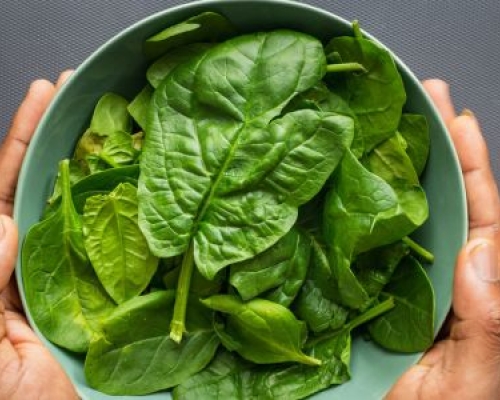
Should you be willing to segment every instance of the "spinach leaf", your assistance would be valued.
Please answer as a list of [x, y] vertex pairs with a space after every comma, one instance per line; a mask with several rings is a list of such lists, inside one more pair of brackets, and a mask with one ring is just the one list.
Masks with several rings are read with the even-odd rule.
[[[74, 184], [71, 188], [71, 193], [73, 200], [74, 206], [78, 214], [83, 214], [84, 205], [88, 197], [99, 194], [105, 194], [111, 192], [119, 183], [128, 182], [136, 187], [140, 171], [138, 165], [132, 165], [123, 167], [108, 169], [104, 171], [87, 176]], [[44, 212], [43, 220], [47, 218], [57, 210], [61, 203], [61, 196], [58, 196], [50, 203]]]
[[124, 132], [131, 133], [132, 129], [132, 122], [127, 109], [128, 105], [128, 101], [119, 95], [112, 93], [106, 93], [98, 101], [93, 114], [90, 124], [89, 131], [99, 136], [109, 136], [117, 132]]
[[328, 193], [325, 204], [324, 225], [325, 240], [328, 248], [328, 256], [338, 282], [343, 304], [356, 309], [361, 309], [367, 305], [369, 297], [351, 270], [350, 266], [356, 255], [382, 245], [389, 244], [401, 239], [413, 231], [427, 219], [427, 205], [423, 191], [419, 186], [393, 180], [396, 190], [380, 177], [368, 171], [351, 153], [347, 152], [333, 179], [332, 190]]
[[77, 352], [85, 352], [88, 348], [91, 339], [101, 334], [100, 320], [108, 314], [115, 306], [101, 285], [88, 260], [84, 245], [80, 218], [74, 208], [71, 196], [68, 159], [60, 163], [59, 171], [61, 179], [62, 202], [58, 210], [48, 218], [33, 226], [27, 234], [22, 253], [23, 273], [23, 282], [26, 296], [26, 300], [36, 324], [45, 337], [62, 347]]
[[[70, 184], [71, 186], [75, 185], [79, 181], [86, 177], [86, 173], [82, 170], [80, 165], [77, 161], [73, 160], [69, 160], [69, 172]], [[61, 186], [61, 180], [60, 175], [58, 172], [54, 186], [53, 192], [50, 198], [47, 201], [49, 207], [57, 201], [61, 202], [60, 201], [61, 191], [62, 191]]]
[[425, 271], [416, 259], [408, 255], [398, 266], [391, 280], [382, 293], [395, 299], [395, 308], [374, 320], [367, 326], [371, 337], [376, 343], [389, 350], [401, 352], [417, 352], [424, 351], [432, 345], [434, 338], [435, 303], [433, 289]]
[[426, 118], [422, 115], [412, 114], [403, 114], [398, 127], [399, 132], [406, 142], [406, 151], [411, 160], [418, 175], [421, 175], [425, 167], [428, 158], [430, 147], [430, 141], [429, 130]]
[[99, 158], [106, 162], [110, 166], [115, 168], [132, 164], [134, 163], [138, 155], [138, 151], [134, 147], [134, 140], [133, 136], [125, 132], [117, 131], [104, 142], [101, 150], [98, 154]]
[[143, 395], [176, 386], [205, 367], [213, 357], [219, 343], [217, 336], [212, 329], [210, 313], [196, 301], [192, 300], [189, 305], [192, 320], [188, 320], [188, 332], [182, 344], [175, 343], [168, 336], [171, 315], [175, 296], [173, 291], [157, 291], [147, 295], [136, 297], [120, 305], [103, 323], [104, 336], [92, 341], [85, 362], [85, 375], [89, 384], [94, 388], [108, 394], [117, 395]]
[[320, 361], [303, 353], [301, 348], [306, 338], [306, 328], [304, 323], [296, 319], [292, 312], [285, 307], [273, 302], [257, 298], [245, 303], [235, 296], [227, 295], [216, 295], [200, 301], [209, 308], [227, 314], [226, 324], [224, 330], [218, 329], [217, 332], [224, 346], [230, 350], [238, 352], [244, 358], [259, 364], [279, 363], [293, 361], [313, 366], [321, 365]]
[[138, 215], [137, 188], [128, 183], [121, 183], [112, 192], [106, 195], [93, 196], [87, 199], [84, 210], [83, 223], [86, 250], [89, 258], [101, 282], [108, 293], [118, 304], [140, 294], [148, 285], [158, 266], [158, 259], [151, 254], [146, 241], [138, 225]]
[[328, 329], [340, 329], [345, 323], [348, 316], [348, 310], [339, 304], [339, 297], [337, 283], [333, 274], [324, 249], [320, 243], [320, 239], [314, 235], [310, 235], [312, 244], [310, 262], [305, 282], [301, 289], [297, 298], [293, 305], [293, 310], [296, 316], [305, 322], [310, 330], [315, 333], [323, 332]]
[[89, 127], [84, 133], [77, 144], [74, 154], [74, 159], [80, 163], [82, 170], [89, 174], [97, 172], [107, 168], [105, 164], [115, 167], [132, 163], [136, 156], [130, 137], [132, 129], [132, 121], [128, 112], [128, 104], [127, 100], [120, 96], [112, 93], [106, 93], [99, 100], [95, 108]]
[[187, 62], [203, 53], [215, 45], [208, 43], [194, 43], [192, 44], [180, 47], [173, 50], [164, 55], [150, 66], [147, 71], [146, 76], [151, 86], [156, 89], [161, 83], [170, 73], [174, 68], [183, 63]]
[[299, 364], [263, 365], [256, 366], [227, 351], [219, 351], [213, 361], [202, 371], [189, 378], [174, 389], [173, 396], [174, 400], [217, 399], [258, 399], [267, 400], [284, 399], [289, 400], [305, 398], [332, 385], [341, 384], [350, 378], [349, 364], [351, 347], [351, 342], [349, 333], [344, 333], [314, 346], [310, 351], [310, 355], [322, 360], [322, 365], [313, 368]]
[[354, 137], [350, 149], [358, 158], [362, 156], [364, 149], [364, 143], [360, 125], [356, 115], [341, 96], [330, 90], [324, 82], [320, 82], [308, 90], [299, 94], [294, 98], [290, 102], [284, 111], [289, 111], [306, 108], [326, 112], [332, 112], [336, 114], [348, 116], [353, 119], [354, 125]]
[[227, 38], [235, 33], [235, 29], [232, 23], [223, 16], [214, 12], [203, 12], [184, 21], [169, 27], [146, 40], [144, 47], [144, 52], [147, 58], [151, 59], [155, 59], [174, 48], [191, 44], [197, 42], [212, 42]]
[[[404, 142], [399, 134], [395, 134], [390, 138], [380, 144], [371, 151], [363, 161], [364, 165], [373, 173], [381, 177], [395, 188], [397, 188], [398, 184], [407, 185], [419, 186], [418, 176], [414, 168], [411, 160], [407, 154], [404, 147]], [[415, 203], [418, 204], [423, 201], [423, 208], [425, 209], [426, 203], [425, 196], [423, 200], [415, 199]]]
[[383, 288], [388, 284], [396, 268], [404, 257], [409, 254], [409, 248], [404, 242], [400, 241], [392, 244], [376, 248], [370, 251], [360, 254], [353, 266], [354, 273], [365, 290], [370, 297], [378, 297]]
[[381, 142], [389, 138], [396, 132], [402, 112], [402, 108], [406, 100], [406, 96], [403, 82], [393, 58], [388, 51], [373, 41], [363, 38], [356, 24], [354, 27], [355, 37], [337, 37], [331, 40], [326, 49], [327, 53], [336, 52], [344, 64], [353, 62], [361, 64], [367, 72], [348, 73], [336, 78], [332, 86], [334, 91], [342, 96], [357, 116], [360, 124], [365, 149], [366, 153]]
[[[248, 259], [270, 247], [292, 227], [297, 217], [297, 207], [311, 198], [318, 192], [341, 158], [353, 135], [353, 124], [351, 118], [308, 110], [295, 111], [276, 119], [285, 105], [296, 93], [304, 91], [321, 79], [325, 68], [324, 54], [320, 42], [306, 35], [288, 31], [274, 32], [241, 36], [214, 47], [201, 56], [176, 68], [155, 92], [152, 103], [152, 114], [142, 156], [139, 185], [140, 223], [153, 253], [163, 258], [186, 252], [178, 287], [188, 287], [194, 261], [202, 274], [210, 279], [225, 266]], [[189, 292], [186, 288], [179, 297], [178, 312], [174, 314], [173, 336], [180, 340], [182, 335], [183, 297]]]
[[135, 97], [130, 103], [127, 108], [128, 112], [144, 132], [147, 127], [147, 122], [148, 112], [151, 100], [154, 90], [148, 83]]
[[310, 254], [310, 243], [307, 237], [296, 228], [292, 228], [285, 236], [267, 250], [253, 258], [231, 266], [229, 281], [237, 290], [244, 301], [249, 300], [273, 288], [265, 297], [286, 307], [290, 305], [302, 285], [306, 275]]

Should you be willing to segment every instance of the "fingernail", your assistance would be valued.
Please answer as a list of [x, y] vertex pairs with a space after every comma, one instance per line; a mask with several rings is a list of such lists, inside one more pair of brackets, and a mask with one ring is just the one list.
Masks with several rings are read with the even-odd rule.
[[468, 260], [471, 264], [478, 278], [486, 282], [498, 282], [500, 279], [500, 274], [498, 262], [498, 253], [494, 242], [482, 238], [471, 241], [468, 246]]
[[460, 115], [463, 116], [472, 117], [470, 118], [475, 118], [475, 114], [469, 109], [468, 108], [464, 108], [461, 113]]

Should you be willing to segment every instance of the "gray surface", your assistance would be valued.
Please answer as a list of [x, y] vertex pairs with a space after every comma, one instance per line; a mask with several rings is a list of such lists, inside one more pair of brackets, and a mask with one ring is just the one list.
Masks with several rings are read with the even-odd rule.
[[[482, 125], [489, 146], [497, 182], [500, 182], [500, 136], [496, 128], [500, 125], [500, 79], [498, 79], [500, 26], [500, 2], [496, 0], [463, 1], [459, 0], [376, 0], [341, 0], [337, 1], [319, 0], [309, 0], [305, 2], [335, 13], [347, 19], [358, 19], [364, 28], [392, 49], [414, 72], [419, 78], [439, 77], [449, 81], [458, 111], [465, 107], [474, 110]], [[4, 137], [14, 113], [31, 81], [36, 78], [43, 77], [55, 80], [61, 70], [76, 67], [99, 46], [122, 29], [144, 17], [168, 7], [187, 2], [178, 0], [88, 0], [84, 1], [68, 0], [3, 0], [0, 9], [0, 136]]]

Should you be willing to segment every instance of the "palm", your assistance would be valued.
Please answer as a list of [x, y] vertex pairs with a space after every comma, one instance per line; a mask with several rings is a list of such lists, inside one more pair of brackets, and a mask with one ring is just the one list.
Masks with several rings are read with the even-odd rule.
[[[0, 231], [0, 400], [51, 399], [69, 400], [78, 398], [70, 381], [61, 367], [37, 337], [25, 319], [17, 292], [15, 279], [11, 278], [17, 254], [17, 229], [10, 216], [12, 212], [12, 205], [18, 174], [27, 145], [42, 115], [55, 93], [56, 87], [47, 81], [37, 81], [31, 87], [13, 122], [12, 127], [0, 151]], [[67, 74], [64, 74], [57, 84], [62, 84]]]

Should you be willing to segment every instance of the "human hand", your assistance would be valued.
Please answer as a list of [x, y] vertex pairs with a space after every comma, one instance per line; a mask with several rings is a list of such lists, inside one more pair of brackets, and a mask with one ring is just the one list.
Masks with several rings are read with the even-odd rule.
[[79, 399], [74, 388], [63, 370], [37, 337], [28, 324], [24, 316], [14, 280], [12, 276], [17, 255], [18, 238], [16, 225], [11, 218], [13, 202], [18, 175], [28, 144], [39, 121], [58, 88], [71, 72], [67, 71], [61, 75], [56, 85], [44, 80], [35, 81], [31, 86], [15, 117], [11, 128], [0, 150], [0, 318], [0, 400], [16, 400], [37, 399], [64, 400]]
[[499, 195], [489, 162], [488, 151], [476, 118], [468, 111], [456, 116], [446, 83], [438, 80], [424, 81], [425, 88], [439, 110], [447, 126], [459, 157], [466, 189], [469, 217], [469, 240], [458, 256], [455, 272], [452, 310], [439, 340], [434, 345], [423, 357], [418, 364], [409, 369], [398, 381], [387, 396], [387, 400], [447, 399], [451, 398], [481, 400], [498, 399], [500, 395], [500, 204]]

